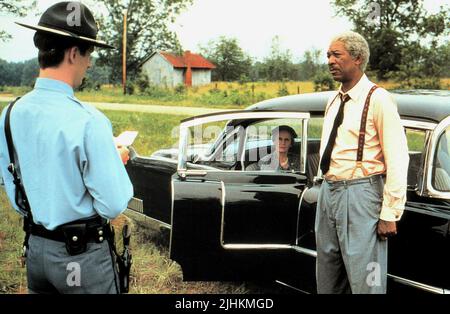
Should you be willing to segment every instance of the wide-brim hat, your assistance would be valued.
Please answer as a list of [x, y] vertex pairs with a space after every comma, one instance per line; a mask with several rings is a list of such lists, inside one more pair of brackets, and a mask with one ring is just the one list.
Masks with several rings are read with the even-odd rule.
[[41, 31], [51, 33], [62, 36], [70, 37], [76, 40], [86, 42], [98, 47], [107, 48], [116, 48], [104, 42], [97, 39], [98, 28], [95, 20], [90, 10], [85, 5], [80, 2], [73, 2], [59, 2], [48, 8], [42, 15], [37, 25], [32, 25], [16, 22], [18, 25], [32, 29], [37, 31]]

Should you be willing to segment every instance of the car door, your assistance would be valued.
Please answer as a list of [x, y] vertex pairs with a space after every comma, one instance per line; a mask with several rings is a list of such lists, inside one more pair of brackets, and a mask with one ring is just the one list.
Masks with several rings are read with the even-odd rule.
[[[450, 247], [450, 157], [450, 116], [435, 127], [432, 123], [428, 130], [432, 131], [431, 136], [425, 136], [423, 155], [418, 173], [418, 183], [416, 189], [409, 189], [405, 210], [402, 218], [398, 223], [398, 234], [389, 241], [389, 261], [388, 268], [389, 276], [392, 280], [389, 288], [396, 290], [405, 288], [436, 293], [450, 292], [450, 270], [448, 266], [450, 262], [448, 251]], [[410, 151], [410, 171], [414, 169], [414, 160]], [[408, 147], [414, 146], [408, 141]]]
[[[226, 280], [275, 279], [291, 270], [297, 231], [297, 222], [300, 197], [306, 185], [305, 164], [306, 149], [305, 140], [309, 113], [280, 112], [241, 111], [239, 112], [225, 113], [185, 120], [180, 127], [180, 150], [177, 173], [172, 178], [173, 203], [171, 224], [170, 257], [181, 265], [185, 280]], [[298, 171], [246, 171], [245, 167], [250, 147], [247, 140], [249, 125], [254, 121], [263, 121], [267, 119], [296, 119], [300, 126], [299, 134], [300, 166]], [[239, 128], [243, 132], [225, 131], [235, 136], [221, 145], [216, 145], [215, 150], [207, 157], [189, 153], [189, 134], [206, 132], [212, 122], [230, 128]], [[229, 151], [236, 152], [234, 160], [217, 160], [219, 156], [227, 158]], [[217, 148], [224, 151], [217, 154]]]

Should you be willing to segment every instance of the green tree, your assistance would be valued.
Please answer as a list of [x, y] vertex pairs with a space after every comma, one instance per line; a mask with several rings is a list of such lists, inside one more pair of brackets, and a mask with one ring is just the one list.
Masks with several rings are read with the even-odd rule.
[[33, 86], [37, 77], [38, 77], [39, 71], [39, 66], [37, 58], [33, 58], [24, 62], [23, 63], [20, 79], [20, 85], [25, 86]]
[[410, 58], [404, 54], [408, 52], [408, 46], [417, 43], [423, 49], [425, 43], [438, 42], [442, 39], [445, 39], [449, 32], [450, 26], [448, 17], [450, 9], [442, 7], [437, 14], [429, 14], [423, 7], [423, 0], [379, 0], [375, 2], [371, 0], [334, 0], [333, 5], [338, 15], [346, 16], [353, 22], [355, 31], [361, 33], [367, 40], [371, 49], [369, 64], [369, 69], [377, 72], [378, 79], [385, 79], [390, 71], [399, 71], [401, 65], [406, 66], [405, 61]]
[[270, 81], [278, 81], [295, 80], [298, 72], [292, 60], [292, 53], [288, 50], [283, 50], [281, 47], [280, 38], [277, 36], [275, 36], [272, 41], [271, 52], [268, 57], [264, 59], [261, 76], [265, 78]]
[[127, 73], [128, 77], [132, 77], [137, 76], [139, 66], [146, 56], [157, 50], [172, 51], [180, 54], [182, 49], [175, 33], [169, 29], [169, 24], [173, 23], [180, 12], [193, 2], [190, 0], [130, 0], [126, 7], [127, 0], [99, 0], [98, 3], [106, 9], [108, 13], [106, 16], [97, 16], [100, 27], [99, 37], [119, 49], [99, 49], [99, 65], [107, 65], [112, 69], [111, 77], [114, 82], [119, 82], [122, 75], [122, 57], [123, 25], [124, 19], [123, 10], [127, 10]]
[[0, 59], [0, 86], [17, 86], [21, 85], [21, 75], [23, 67], [23, 63], [19, 62], [19, 63], [10, 62]]
[[[0, 0], [0, 15], [4, 14], [4, 13], [23, 17], [33, 9], [36, 5], [36, 0]], [[0, 41], [4, 41], [11, 38], [11, 35], [4, 31], [5, 30], [0, 30]]]
[[228, 81], [245, 80], [250, 77], [250, 73], [252, 62], [251, 58], [245, 53], [239, 45], [237, 38], [226, 38], [225, 36], [221, 36], [218, 40], [213, 41], [209, 41], [206, 47], [200, 46], [200, 53], [205, 57], [216, 65], [216, 69], [213, 70], [212, 76], [212, 80]]
[[298, 79], [304, 81], [311, 80], [320, 73], [328, 70], [328, 65], [322, 62], [321, 61], [322, 50], [312, 48], [311, 50], [307, 50], [304, 54], [303, 59], [298, 66], [299, 73], [298, 74]]

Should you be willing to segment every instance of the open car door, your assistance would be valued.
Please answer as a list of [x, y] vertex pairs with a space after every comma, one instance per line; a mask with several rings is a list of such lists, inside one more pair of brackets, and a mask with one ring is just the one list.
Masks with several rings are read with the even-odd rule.
[[[297, 234], [299, 203], [302, 192], [306, 186], [305, 166], [308, 113], [253, 111], [238, 111], [204, 116], [184, 120], [180, 127], [180, 147], [177, 173], [172, 177], [172, 209], [171, 222], [170, 257], [181, 265], [185, 280], [257, 280], [274, 279], [284, 275], [292, 270], [292, 257]], [[295, 144], [298, 150], [299, 167], [288, 171], [270, 170], [246, 170], [250, 162], [257, 162], [270, 148], [261, 145], [265, 140], [255, 140], [249, 131], [254, 122], [271, 129], [264, 121], [277, 121], [284, 121], [288, 119], [297, 123], [298, 137]], [[206, 134], [214, 134], [220, 134], [213, 139], [210, 150], [203, 155], [192, 154], [192, 139], [199, 135], [204, 139]], [[216, 132], [211, 131], [213, 125], [222, 129]]]

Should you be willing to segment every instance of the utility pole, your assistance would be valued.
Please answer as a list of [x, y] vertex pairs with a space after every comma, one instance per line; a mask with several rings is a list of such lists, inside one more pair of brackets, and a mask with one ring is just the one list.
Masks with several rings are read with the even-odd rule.
[[126, 93], [126, 54], [127, 34], [127, 9], [123, 9], [122, 12], [124, 17], [123, 18], [124, 22], [123, 23], [124, 26], [123, 31], [123, 51], [122, 66], [123, 78], [122, 76], [123, 92], [124, 96]]

